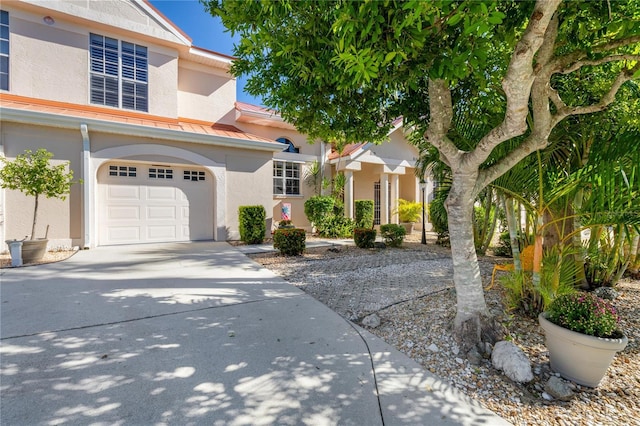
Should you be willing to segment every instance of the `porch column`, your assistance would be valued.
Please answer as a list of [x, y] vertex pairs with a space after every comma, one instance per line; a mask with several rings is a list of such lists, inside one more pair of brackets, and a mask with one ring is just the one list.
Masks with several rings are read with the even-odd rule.
[[389, 224], [389, 175], [386, 173], [382, 173], [380, 177], [380, 224]]
[[345, 217], [354, 219], [353, 193], [354, 192], [353, 177], [353, 172], [350, 170], [345, 170], [344, 173], [345, 177], [344, 200], [345, 213]]
[[399, 224], [398, 215], [398, 205], [399, 183], [399, 174], [391, 174], [390, 201], [390, 208], [391, 214], [390, 223]]

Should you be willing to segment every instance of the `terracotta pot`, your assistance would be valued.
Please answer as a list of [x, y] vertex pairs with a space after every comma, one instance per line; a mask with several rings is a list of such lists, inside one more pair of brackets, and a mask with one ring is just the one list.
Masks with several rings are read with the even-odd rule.
[[27, 240], [23, 241], [22, 250], [22, 260], [24, 264], [34, 263], [42, 259], [46, 251], [47, 247], [48, 239], [36, 239], [34, 240]]
[[400, 225], [404, 227], [406, 232], [406, 235], [409, 235], [413, 233], [414, 225], [414, 223], [408, 222], [406, 223], [400, 223]]
[[628, 340], [626, 336], [618, 339], [610, 338], [601, 338], [578, 333], [559, 326], [546, 319], [546, 313], [541, 313], [538, 318], [539, 322], [545, 333], [551, 368], [565, 378], [581, 385], [592, 387], [597, 387], [611, 363], [616, 353], [626, 347]]

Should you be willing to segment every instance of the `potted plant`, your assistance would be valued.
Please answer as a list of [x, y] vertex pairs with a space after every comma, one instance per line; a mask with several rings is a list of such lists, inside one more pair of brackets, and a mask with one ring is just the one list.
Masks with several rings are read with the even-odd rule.
[[400, 223], [405, 229], [407, 234], [411, 234], [413, 231], [414, 223], [420, 221], [421, 217], [422, 209], [422, 205], [417, 202], [408, 201], [403, 199], [398, 199], [398, 206], [397, 211], [399, 218]]
[[626, 347], [628, 340], [619, 330], [619, 316], [614, 306], [591, 293], [578, 292], [559, 296], [550, 304], [547, 311], [539, 314], [539, 322], [545, 333], [551, 368], [562, 376], [579, 384], [590, 387], [596, 387], [604, 376], [616, 353]]
[[26, 149], [24, 154], [18, 155], [15, 160], [10, 161], [5, 158], [0, 158], [4, 166], [0, 170], [0, 187], [20, 191], [26, 195], [35, 197], [32, 226], [30, 235], [22, 243], [22, 262], [31, 263], [40, 260], [46, 251], [48, 241], [46, 233], [44, 238], [35, 238], [39, 200], [42, 195], [48, 198], [56, 198], [64, 200], [69, 193], [73, 178], [73, 170], [67, 170], [69, 162], [53, 166], [50, 161], [54, 154], [41, 147], [35, 152]]

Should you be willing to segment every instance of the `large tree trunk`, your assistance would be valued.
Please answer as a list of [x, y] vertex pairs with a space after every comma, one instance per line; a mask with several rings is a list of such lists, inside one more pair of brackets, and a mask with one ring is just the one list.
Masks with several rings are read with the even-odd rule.
[[481, 276], [473, 238], [472, 214], [475, 197], [473, 192], [476, 179], [474, 174], [454, 174], [451, 189], [445, 204], [447, 211], [452, 254], [454, 281], [456, 290], [457, 310], [454, 322], [454, 334], [464, 354], [475, 347], [483, 351], [485, 347], [483, 342], [494, 343], [504, 336], [503, 328], [490, 317], [485, 300]]

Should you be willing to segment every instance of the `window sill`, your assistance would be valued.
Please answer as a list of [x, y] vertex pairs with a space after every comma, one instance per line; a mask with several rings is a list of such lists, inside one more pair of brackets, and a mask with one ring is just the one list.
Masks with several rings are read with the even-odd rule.
[[274, 199], [278, 199], [295, 198], [304, 198], [304, 196], [302, 195], [287, 195], [275, 194], [273, 195]]

